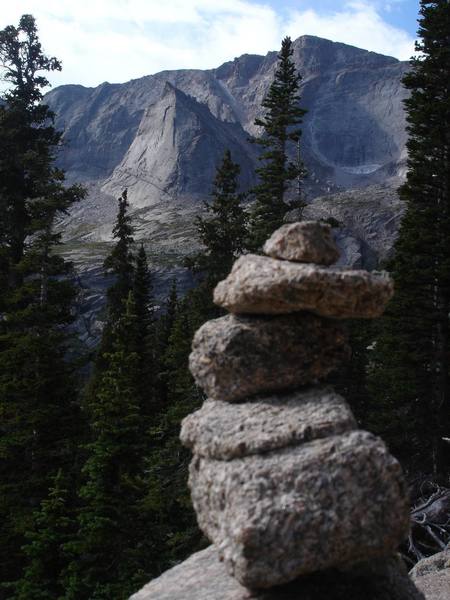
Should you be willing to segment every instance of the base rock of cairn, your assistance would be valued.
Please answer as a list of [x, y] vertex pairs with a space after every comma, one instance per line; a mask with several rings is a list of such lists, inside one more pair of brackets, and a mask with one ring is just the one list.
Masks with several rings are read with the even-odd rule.
[[183, 420], [181, 439], [194, 453], [190, 468], [189, 485], [200, 528], [214, 545], [172, 569], [134, 595], [132, 600], [252, 600], [423, 600], [394, 555], [396, 549], [409, 533], [409, 509], [406, 488], [400, 466], [379, 438], [358, 429], [346, 401], [320, 382], [349, 356], [345, 335], [337, 319], [375, 317], [382, 313], [394, 289], [387, 274], [345, 270], [328, 267], [338, 256], [329, 225], [304, 221], [280, 228], [263, 246], [269, 257], [246, 255], [237, 260], [228, 278], [216, 286], [214, 301], [235, 314], [208, 322], [196, 333], [189, 365], [197, 383], [209, 397], [201, 409]]
[[182, 563], [174, 567], [152, 581], [131, 597], [130, 600], [426, 600], [408, 576], [404, 566], [399, 558], [393, 557], [354, 564], [351, 569], [333, 569], [314, 573], [308, 576], [304, 576], [288, 584], [264, 590], [251, 590], [243, 586], [233, 577], [228, 574], [223, 563], [219, 561], [216, 548], [212, 545], [206, 549], [194, 554]]
[[195, 457], [190, 466], [190, 483], [193, 503], [200, 528], [216, 545], [229, 573], [248, 588], [266, 588], [285, 583], [301, 575], [394, 553], [399, 543], [408, 531], [409, 516], [405, 487], [398, 462], [389, 455], [382, 441], [368, 432], [354, 431], [349, 433], [317, 440], [273, 452], [230, 460], [215, 460]]

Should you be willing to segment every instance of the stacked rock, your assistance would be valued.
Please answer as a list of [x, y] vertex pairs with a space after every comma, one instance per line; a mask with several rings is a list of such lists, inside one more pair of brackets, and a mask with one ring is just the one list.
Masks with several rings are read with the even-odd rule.
[[394, 290], [390, 278], [384, 273], [336, 269], [330, 266], [339, 256], [328, 225], [313, 221], [285, 225], [273, 234], [264, 247], [265, 256], [245, 255], [237, 260], [229, 276], [216, 287], [214, 301], [232, 313], [204, 324], [194, 337], [189, 369], [208, 397], [202, 408], [183, 420], [181, 440], [194, 454], [190, 469], [189, 485], [200, 528], [214, 544], [230, 575], [248, 588], [268, 588], [292, 581], [302, 575], [335, 567], [343, 568], [372, 559], [391, 555], [408, 534], [409, 512], [405, 483], [398, 462], [390, 455], [381, 439], [358, 428], [347, 402], [330, 387], [318, 383], [350, 357], [346, 334], [339, 319], [379, 317]]

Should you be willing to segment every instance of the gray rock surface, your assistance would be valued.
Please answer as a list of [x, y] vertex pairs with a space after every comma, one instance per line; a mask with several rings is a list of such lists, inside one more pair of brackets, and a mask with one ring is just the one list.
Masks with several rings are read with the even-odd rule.
[[427, 600], [449, 600], [450, 596], [450, 549], [449, 549], [423, 559], [418, 562], [414, 568], [410, 571], [410, 575], [417, 587], [424, 595]]
[[281, 396], [271, 396], [237, 404], [211, 400], [207, 400], [201, 408], [183, 420], [180, 437], [184, 445], [190, 448], [195, 455], [216, 459], [228, 460], [253, 454], [260, 454], [289, 446], [294, 446], [308, 441], [342, 433], [356, 428], [355, 419], [346, 401], [330, 387], [314, 387], [304, 390], [297, 391]]
[[[211, 160], [223, 150], [221, 142], [226, 141], [237, 150], [241, 164], [247, 165], [254, 160], [254, 149], [237, 130], [252, 134], [259, 133], [253, 122], [261, 113], [261, 103], [272, 80], [278, 52], [271, 52], [266, 56], [244, 55], [213, 70], [182, 70], [166, 71], [121, 84], [104, 83], [94, 89], [72, 84], [59, 87], [47, 93], [45, 100], [56, 113], [56, 126], [64, 132], [64, 142], [59, 157], [59, 165], [66, 170], [70, 181], [78, 180], [97, 183], [89, 193], [100, 199], [98, 191], [108, 179], [106, 190], [115, 192], [125, 184], [129, 186], [129, 199], [132, 206], [154, 206], [158, 188], [161, 201], [170, 213], [172, 202], [200, 188], [205, 175], [201, 167], [205, 160], [209, 171]], [[302, 103], [308, 110], [303, 125], [302, 150], [310, 175], [305, 183], [309, 198], [338, 189], [365, 185], [399, 175], [405, 156], [405, 121], [402, 101], [407, 93], [400, 81], [409, 65], [392, 58], [311, 36], [303, 36], [294, 41], [294, 60], [302, 76]], [[185, 111], [186, 103], [178, 103], [173, 145], [164, 144], [166, 162], [159, 161], [153, 150], [171, 127], [163, 109], [167, 83], [195, 101], [195, 109]], [[99, 211], [86, 213], [83, 224], [96, 237], [102, 235], [105, 223], [111, 224], [108, 202], [100, 202]], [[140, 148], [145, 149], [146, 159], [139, 162], [139, 169], [131, 160]], [[183, 151], [194, 146], [192, 161], [184, 160]], [[245, 166], [241, 181], [244, 187], [250, 184]], [[203, 192], [204, 199], [210, 194], [210, 180]], [[189, 122], [193, 126], [191, 135], [186, 138]], [[188, 248], [192, 241], [187, 235], [184, 241]], [[202, 203], [197, 201], [197, 211], [202, 209]], [[149, 108], [154, 121], [149, 121]]]
[[355, 238], [351, 232], [344, 227], [334, 229], [333, 233], [336, 243], [340, 251], [340, 257], [335, 266], [344, 268], [357, 269], [367, 268], [367, 266], [361, 240]]
[[342, 318], [374, 318], [381, 315], [393, 293], [393, 282], [386, 273], [346, 270], [278, 260], [258, 255], [249, 254], [241, 257], [234, 263], [232, 270], [228, 277], [217, 285], [214, 291], [214, 302], [232, 312], [239, 314], [280, 314], [301, 311], [310, 311], [325, 317]]
[[331, 226], [327, 224], [316, 221], [302, 221], [304, 222], [291, 223], [287, 224], [276, 230], [266, 242], [263, 249], [264, 253], [271, 257], [285, 260], [310, 263], [315, 263], [321, 265], [330, 265], [336, 262], [339, 257], [339, 251], [332, 235]]
[[266, 590], [252, 591], [240, 585], [238, 581], [228, 574], [223, 563], [219, 561], [216, 548], [212, 545], [206, 549], [194, 554], [185, 561], [169, 570], [143, 587], [140, 591], [133, 595], [129, 600], [425, 600], [408, 577], [403, 566], [397, 557], [380, 560], [373, 560], [369, 563], [362, 563], [349, 571], [330, 570], [301, 578], [287, 585]]
[[271, 317], [262, 317], [229, 315], [206, 322], [195, 334], [188, 365], [197, 383], [205, 392], [208, 397], [217, 400], [232, 402], [258, 394], [287, 390], [312, 383], [324, 378], [349, 358], [350, 353], [345, 332], [340, 323], [307, 313]]
[[409, 510], [407, 492], [400, 465], [389, 453], [381, 440], [366, 432], [354, 431], [343, 435], [317, 440], [295, 447], [229, 461], [220, 461], [195, 457], [191, 463], [189, 481], [193, 503], [200, 528], [217, 546], [230, 574], [246, 587], [265, 588], [289, 582], [300, 575], [370, 559], [392, 553], [407, 536], [409, 528]]
[[[405, 205], [400, 199], [395, 187], [384, 185], [374, 185], [363, 188], [348, 190], [326, 196], [319, 197], [305, 207], [303, 215], [307, 219], [331, 219], [339, 225], [334, 230], [334, 234], [341, 253], [341, 258], [337, 264], [353, 268], [362, 267], [371, 270], [392, 257], [393, 247], [404, 211]], [[293, 221], [297, 219], [296, 212], [292, 211], [289, 219]]]
[[[310, 174], [309, 185], [322, 190], [335, 186], [351, 187], [356, 183], [366, 184], [391, 171], [395, 173], [398, 165], [404, 158], [405, 124], [402, 101], [407, 93], [400, 82], [408, 65], [393, 58], [311, 36], [303, 36], [294, 41], [294, 60], [303, 77], [302, 86], [303, 105], [309, 110], [304, 119], [302, 142], [304, 155]], [[239, 123], [250, 135], [258, 132], [253, 120], [261, 114], [261, 103], [272, 80], [278, 52], [271, 52], [266, 56], [244, 55], [215, 69], [203, 71], [182, 69], [154, 74], [122, 84], [104, 83], [94, 89], [76, 85], [62, 86], [46, 94], [46, 100], [57, 115], [57, 126], [65, 131], [65, 139], [70, 142], [61, 153], [61, 166], [73, 176], [81, 175], [83, 179], [103, 180], [111, 175], [123, 158], [133, 142], [146, 109], [160, 100], [167, 82], [204, 105], [213, 117], [227, 123]], [[144, 197], [144, 188], [153, 194], [153, 174], [147, 167], [141, 174], [143, 178], [129, 194], [132, 204], [134, 193]], [[172, 164], [179, 158], [179, 147], [174, 143]], [[186, 184], [181, 176], [176, 189], [178, 194]], [[156, 124], [162, 124], [163, 114]]]
[[[212, 186], [217, 166], [223, 158], [225, 149], [229, 149], [235, 162], [241, 166], [241, 181], [247, 187], [255, 181], [254, 171], [256, 154], [255, 146], [248, 141], [248, 135], [239, 123], [222, 120], [214, 116], [206, 106], [167, 82], [164, 87], [160, 99], [145, 110], [134, 139], [122, 160], [103, 186], [102, 191], [118, 197], [122, 190], [128, 188], [134, 208], [147, 208], [158, 204], [162, 198], [166, 201], [181, 200], [188, 203], [201, 202]], [[141, 185], [141, 177], [150, 178], [154, 185]]]
[[[203, 201], [210, 197], [213, 172], [226, 146], [232, 148], [233, 158], [243, 166], [240, 181], [243, 190], [253, 183], [255, 147], [247, 142], [247, 136], [259, 133], [253, 122], [261, 113], [261, 103], [273, 78], [278, 52], [271, 52], [266, 56], [244, 55], [215, 69], [205, 71], [184, 69], [162, 72], [121, 84], [103, 83], [94, 89], [71, 84], [59, 87], [47, 93], [45, 100], [56, 114], [56, 127], [65, 133], [58, 157], [59, 165], [66, 170], [69, 182], [80, 181], [88, 186], [88, 199], [74, 206], [61, 224], [67, 246], [60, 248], [88, 268], [90, 245], [111, 241], [117, 209], [116, 198], [126, 185], [136, 227], [136, 238], [145, 242], [166, 264], [168, 249], [181, 265], [183, 257], [200, 248], [194, 219], [203, 209]], [[308, 110], [303, 123], [302, 152], [309, 174], [304, 186], [308, 198], [343, 189], [361, 187], [388, 179], [396, 184], [404, 174], [406, 132], [402, 102], [407, 92], [400, 82], [409, 65], [393, 58], [311, 36], [303, 36], [294, 41], [294, 60], [303, 77], [301, 89], [302, 105]], [[383, 249], [385, 238], [391, 248], [393, 233], [379, 221], [371, 207], [374, 231]], [[361, 238], [362, 266], [373, 268], [366, 259], [376, 239]], [[87, 315], [91, 322], [98, 322], [98, 310]]]

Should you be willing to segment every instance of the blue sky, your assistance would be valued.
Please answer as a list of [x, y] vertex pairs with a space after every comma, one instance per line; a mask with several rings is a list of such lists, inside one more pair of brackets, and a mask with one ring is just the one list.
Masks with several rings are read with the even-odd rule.
[[0, 28], [17, 23], [22, 13], [31, 13], [36, 17], [43, 46], [46, 52], [61, 59], [63, 63], [63, 71], [52, 76], [52, 84], [73, 83], [94, 86], [104, 81], [121, 82], [166, 69], [185, 68], [213, 68], [244, 53], [264, 54], [270, 50], [277, 50], [283, 37], [289, 34], [293, 39], [305, 34], [315, 35], [406, 60], [413, 54], [417, 25], [418, 0], [137, 0], [15, 0], [3, 3], [0, 18]]
[[[369, 3], [376, 8], [386, 22], [395, 27], [403, 29], [408, 32], [411, 36], [415, 36], [417, 29], [417, 23], [419, 2], [415, 0], [374, 0]], [[305, 10], [311, 9], [316, 11], [321, 14], [325, 14], [335, 12], [339, 12], [346, 3], [339, 0], [270, 0], [266, 2], [276, 10], [281, 12], [298, 8]]]

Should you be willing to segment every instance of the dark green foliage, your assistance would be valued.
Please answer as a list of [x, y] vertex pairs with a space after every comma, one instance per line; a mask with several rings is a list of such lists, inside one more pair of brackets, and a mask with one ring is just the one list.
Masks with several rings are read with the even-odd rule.
[[224, 155], [223, 161], [217, 170], [213, 185], [212, 202], [205, 202], [206, 217], [197, 217], [196, 221], [199, 238], [205, 248], [187, 261], [188, 266], [196, 273], [201, 273], [211, 293], [214, 286], [228, 275], [235, 260], [243, 251], [246, 234], [246, 215], [242, 207], [244, 195], [238, 193], [238, 178], [240, 171], [240, 166], [232, 161], [231, 154], [228, 149]]
[[188, 294], [188, 298], [177, 303], [167, 346], [162, 359], [161, 369], [165, 388], [165, 405], [157, 424], [152, 430], [154, 449], [149, 455], [147, 463], [149, 495], [146, 502], [159, 514], [161, 541], [160, 567], [167, 569], [199, 548], [202, 538], [197, 526], [195, 514], [192, 507], [187, 482], [187, 471], [191, 456], [189, 451], [183, 448], [179, 439], [181, 420], [200, 406], [203, 400], [201, 392], [195, 385], [188, 368], [188, 359], [193, 335], [201, 319], [190, 303]]
[[[46, 496], [52, 475], [58, 467], [69, 471], [76, 468], [77, 446], [83, 431], [83, 421], [78, 407], [72, 368], [65, 362], [65, 345], [60, 332], [52, 327], [48, 329], [35, 326], [27, 333], [14, 330], [0, 336], [0, 408], [3, 432], [1, 443], [0, 491], [1, 505], [2, 549], [4, 572], [2, 582], [19, 576], [19, 569], [24, 559], [21, 549], [24, 534], [30, 528], [32, 513]], [[33, 315], [38, 319], [43, 319], [43, 314]], [[13, 317], [18, 318], [17, 311]]]
[[2, 285], [0, 292], [0, 416], [2, 431], [0, 446], [0, 538], [2, 561], [0, 568], [2, 582], [18, 580], [26, 560], [22, 550], [25, 534], [32, 526], [34, 513], [46, 497], [54, 475], [60, 468], [69, 473], [76, 470], [77, 447], [83, 432], [83, 423], [77, 401], [74, 367], [66, 360], [71, 341], [66, 328], [72, 321], [72, 312], [76, 291], [70, 281], [70, 266], [53, 252], [61, 240], [53, 229], [54, 221], [68, 210], [71, 204], [83, 198], [85, 192], [78, 186], [64, 187], [64, 175], [53, 163], [60, 137], [53, 127], [53, 114], [42, 102], [42, 88], [48, 84], [42, 72], [61, 68], [58, 61], [42, 53], [33, 16], [23, 15], [17, 28], [10, 26], [0, 32], [0, 57], [4, 78], [13, 86], [3, 94], [4, 104], [0, 106], [0, 278]]
[[408, 124], [408, 171], [406, 183], [400, 188], [400, 195], [408, 204], [395, 248], [395, 258], [390, 266], [396, 287], [395, 295], [384, 318], [372, 365], [371, 389], [382, 418], [379, 429], [388, 439], [393, 450], [410, 470], [432, 470], [435, 475], [445, 473], [448, 465], [443, 437], [447, 435], [450, 424], [449, 379], [450, 247], [450, 95], [448, 82], [450, 69], [450, 4], [444, 0], [430, 2], [421, 0], [418, 52], [422, 54], [411, 61], [411, 71], [404, 77], [404, 84], [412, 93], [405, 102]]
[[134, 276], [133, 257], [131, 250], [133, 242], [133, 229], [131, 223], [131, 218], [127, 213], [129, 206], [127, 198], [127, 191], [126, 189], [118, 200], [118, 213], [115, 225], [113, 229], [113, 238], [117, 241], [112, 250], [104, 262], [105, 271], [109, 274], [114, 275], [115, 281], [113, 285], [108, 289], [107, 296], [107, 318], [108, 322], [114, 322], [124, 313], [124, 301], [127, 299], [129, 291], [133, 289], [133, 280]]
[[344, 396], [350, 405], [359, 425], [363, 428], [371, 430], [376, 427], [373, 422], [375, 417], [371, 411], [371, 404], [367, 390], [367, 379], [370, 366], [376, 323], [370, 320], [351, 320], [346, 323], [352, 355], [350, 360], [340, 368], [338, 372], [332, 376], [331, 380], [338, 392]]
[[114, 344], [114, 326], [124, 313], [126, 301], [135, 284], [134, 257], [132, 252], [133, 238], [133, 229], [128, 211], [129, 206], [127, 198], [126, 189], [118, 200], [118, 211], [116, 221], [113, 230], [113, 237], [116, 241], [104, 263], [105, 272], [114, 277], [114, 282], [107, 290], [106, 316], [101, 339], [95, 358], [92, 376], [87, 386], [86, 397], [95, 397], [99, 380], [104, 370], [108, 368], [107, 354], [111, 352]]
[[175, 320], [178, 303], [177, 281], [174, 278], [167, 299], [163, 308], [163, 312], [155, 323], [155, 337], [154, 341], [155, 355], [155, 367], [156, 379], [155, 396], [161, 409], [167, 406], [167, 392], [170, 373], [166, 369], [164, 365], [164, 356], [167, 350], [169, 340]]
[[155, 424], [160, 404], [156, 394], [156, 357], [154, 323], [154, 308], [151, 293], [151, 281], [145, 249], [141, 245], [135, 260], [132, 252], [133, 228], [128, 213], [127, 195], [125, 191], [119, 199], [118, 217], [113, 232], [116, 242], [103, 265], [115, 279], [107, 294], [107, 318], [92, 378], [85, 399], [91, 430], [91, 441], [86, 447], [86, 461], [82, 470], [84, 481], [79, 492], [80, 506], [77, 534], [68, 546], [72, 555], [71, 563], [64, 573], [67, 599], [81, 599], [126, 598], [149, 578], [157, 573], [155, 565], [161, 549], [158, 545], [157, 522], [153, 509], [146, 501], [148, 490], [145, 460], [151, 448], [152, 440], [148, 431]]
[[138, 361], [138, 370], [137, 377], [138, 397], [141, 405], [142, 423], [142, 431], [146, 432], [160, 406], [160, 402], [156, 392], [156, 381], [157, 357], [155, 323], [155, 309], [152, 294], [151, 276], [148, 266], [146, 253], [142, 243], [137, 254], [133, 282], [133, 293], [137, 326], [135, 334], [135, 342]]
[[200, 280], [195, 289], [191, 290], [188, 299], [191, 315], [197, 315], [197, 322], [199, 326], [208, 319], [220, 316], [224, 312], [213, 303], [213, 291], [218, 282], [228, 275], [235, 260], [242, 254], [247, 234], [247, 215], [242, 206], [245, 195], [238, 192], [238, 178], [241, 167], [232, 161], [230, 151], [226, 149], [222, 163], [218, 166], [213, 184], [212, 202], [205, 202], [206, 217], [197, 217], [196, 223], [199, 238], [203, 245], [203, 249], [187, 259], [185, 263]]
[[83, 469], [85, 481], [80, 490], [81, 507], [79, 517], [79, 528], [76, 539], [70, 546], [74, 559], [66, 573], [67, 598], [92, 600], [111, 598], [126, 599], [138, 585], [151, 576], [152, 557], [154, 553], [150, 517], [142, 503], [147, 491], [143, 467], [148, 444], [142, 430], [142, 411], [139, 399], [139, 358], [136, 341], [139, 328], [133, 295], [130, 291], [124, 312], [114, 328], [112, 352], [104, 356], [108, 365], [101, 375], [96, 394], [89, 404], [91, 435], [92, 440], [86, 449], [88, 457]]
[[46, 57], [42, 52], [34, 18], [30, 15], [23, 15], [17, 27], [9, 26], [0, 32], [0, 58], [4, 79], [12, 85], [1, 97], [5, 104], [0, 105], [0, 200], [0, 244], [2, 248], [3, 265], [7, 270], [7, 282], [13, 286], [21, 276], [16, 267], [23, 257], [25, 240], [28, 236], [41, 229], [43, 219], [48, 225], [49, 217], [68, 208], [70, 204], [84, 196], [80, 186], [63, 187], [64, 175], [53, 163], [61, 136], [53, 127], [53, 114], [46, 105], [41, 103], [43, 89], [49, 83], [41, 73], [61, 69], [58, 59]]
[[161, 350], [165, 351], [168, 345], [169, 339], [175, 320], [179, 300], [178, 296], [177, 283], [176, 279], [173, 279], [165, 305], [163, 313], [160, 317], [158, 323], [158, 336], [160, 341], [159, 350], [160, 350], [159, 354], [161, 355]]
[[[253, 189], [255, 201], [251, 215], [249, 249], [258, 250], [273, 231], [283, 224], [283, 217], [290, 209], [303, 207], [300, 182], [306, 175], [298, 150], [301, 133], [299, 126], [306, 111], [299, 107], [300, 98], [298, 92], [301, 79], [292, 60], [293, 50], [291, 39], [287, 36], [282, 42], [278, 66], [272, 83], [262, 105], [266, 112], [263, 118], [255, 120], [255, 124], [263, 128], [263, 135], [255, 142], [263, 148], [260, 158], [262, 165], [257, 170], [260, 180], [260, 184]], [[297, 191], [291, 200], [286, 199], [288, 190], [293, 180], [297, 180]], [[295, 149], [298, 158], [294, 161], [290, 160], [289, 155]]]
[[66, 566], [68, 558], [66, 545], [72, 538], [75, 532], [76, 522], [74, 513], [73, 482], [68, 482], [60, 470], [53, 479], [48, 496], [41, 504], [40, 509], [35, 512], [32, 528], [26, 533], [27, 545], [23, 548], [28, 561], [21, 580], [17, 583], [13, 600], [51, 600], [64, 597], [64, 587], [59, 575]]
[[140, 325], [139, 342], [142, 346], [148, 334], [153, 320], [153, 306], [151, 277], [148, 266], [147, 257], [144, 247], [142, 243], [137, 254], [133, 280], [133, 295], [135, 303], [135, 308], [137, 319]]

